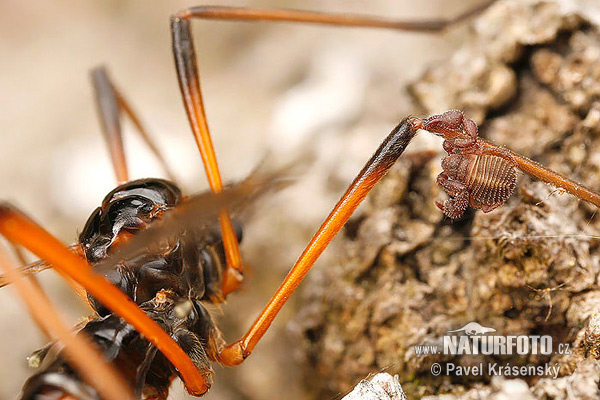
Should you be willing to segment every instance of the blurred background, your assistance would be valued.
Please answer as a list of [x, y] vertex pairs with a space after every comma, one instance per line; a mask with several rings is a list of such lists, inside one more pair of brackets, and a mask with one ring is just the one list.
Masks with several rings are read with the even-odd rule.
[[[244, 221], [246, 228], [242, 252], [250, 269], [245, 286], [218, 312], [220, 324], [227, 339], [236, 340], [250, 325], [341, 193], [384, 137], [401, 118], [414, 111], [403, 85], [423, 72], [427, 64], [446, 60], [468, 32], [468, 23], [439, 36], [357, 29], [340, 29], [289, 24], [194, 21], [193, 25], [206, 107], [223, 178], [228, 181], [244, 178], [261, 160], [308, 159], [295, 186], [257, 205]], [[188, 1], [155, 2], [110, 0], [93, 2], [61, 1], [35, 4], [5, 0], [0, 6], [0, 198], [18, 206], [66, 243], [73, 243], [91, 211], [116, 184], [98, 124], [88, 73], [93, 66], [106, 65], [115, 83], [136, 110], [168, 160], [185, 192], [191, 193], [207, 189], [206, 180], [183, 109], [173, 65], [168, 21], [171, 13], [199, 3]], [[298, 305], [294, 298], [244, 365], [229, 369], [215, 366], [215, 382], [208, 399], [271, 399], [285, 391], [287, 399], [310, 398], [310, 384], [294, 354], [294, 338], [285, 325]], [[45, 343], [11, 288], [0, 289], [0, 331], [2, 359], [0, 366], [0, 399], [15, 398], [29, 373], [25, 357]], [[478, 1], [450, 0], [375, 0], [368, 2], [341, 0], [217, 1], [213, 4], [255, 7], [287, 7], [338, 12], [354, 12], [406, 19], [456, 15]], [[126, 124], [125, 139], [132, 178], [162, 176], [161, 169]], [[43, 283], [72, 325], [88, 312], [51, 271], [41, 274]], [[175, 383], [171, 399], [186, 398], [180, 381]], [[324, 268], [335, 252], [328, 252], [316, 268]]]

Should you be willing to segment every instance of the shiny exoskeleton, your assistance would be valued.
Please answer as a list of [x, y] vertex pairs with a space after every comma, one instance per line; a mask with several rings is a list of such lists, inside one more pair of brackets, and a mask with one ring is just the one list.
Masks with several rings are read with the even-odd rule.
[[436, 205], [450, 218], [455, 219], [460, 218], [469, 206], [475, 209], [480, 209], [484, 212], [489, 212], [501, 205], [512, 195], [516, 187], [517, 169], [517, 164], [511, 156], [500, 148], [490, 149], [484, 148], [478, 135], [478, 128], [474, 121], [465, 118], [462, 112], [453, 110], [427, 120], [424, 127], [444, 137], [443, 149], [449, 154], [442, 161], [443, 172], [437, 177], [437, 183], [452, 197], [444, 202], [436, 201]]
[[[138, 332], [115, 314], [90, 320], [78, 334], [84, 334], [95, 343], [104, 356], [132, 386], [138, 397], [166, 399], [171, 381], [177, 376], [177, 372], [168, 360]], [[206, 344], [213, 338], [220, 336], [209, 313], [199, 300], [190, 301], [182, 298], [171, 291], [159, 291], [154, 298], [140, 305], [141, 309], [162, 327], [182, 348], [191, 358], [200, 371], [202, 371], [208, 381], [212, 381], [212, 369], [208, 361], [215, 358]], [[64, 398], [65, 393], [80, 400], [100, 400], [97, 392], [74, 371], [60, 353], [51, 358], [47, 357], [41, 371], [29, 378], [23, 389], [22, 400], [56, 400]]]
[[[215, 360], [214, 349], [224, 341], [202, 302], [222, 302], [221, 282], [226, 263], [218, 221], [215, 219], [195, 228], [193, 232], [182, 232], [175, 241], [159, 249], [149, 249], [130, 259], [121, 260], [116, 268], [99, 272], [134, 301], [173, 338], [192, 359], [200, 371], [204, 371], [207, 382], [212, 382], [212, 370], [208, 360]], [[89, 263], [96, 268], [134, 235], [184, 200], [180, 190], [174, 183], [160, 179], [140, 179], [118, 186], [105, 197], [100, 207], [93, 211], [79, 237], [80, 245]], [[90, 303], [100, 317], [92, 320], [82, 329], [102, 350], [106, 359], [130, 382], [135, 382], [138, 394], [144, 389], [144, 398], [166, 398], [170, 382], [178, 375], [171, 363], [131, 326], [115, 315], [94, 298], [88, 295]], [[98, 399], [98, 393], [80, 379], [60, 355], [52, 361], [44, 360], [45, 366], [23, 386], [23, 399], [60, 399], [63, 392], [80, 399]], [[241, 230], [236, 226], [238, 237], [241, 241]]]
[[[175, 243], [170, 243], [167, 248], [147, 251], [129, 260], [122, 260], [115, 270], [101, 271], [109, 281], [118, 287], [138, 304], [148, 301], [161, 289], [170, 289], [180, 296], [187, 298], [217, 302], [221, 301], [221, 279], [226, 263], [219, 226], [216, 220], [199, 227], [192, 233], [182, 233]], [[117, 187], [106, 196], [101, 205], [92, 213], [79, 237], [79, 241], [89, 263], [94, 266], [99, 264], [137, 232], [143, 229], [150, 223], [181, 202], [182, 196], [180, 189], [174, 184], [168, 181], [159, 179], [142, 179], [129, 182]], [[110, 313], [101, 303], [90, 297], [91, 304], [101, 316]], [[238, 239], [241, 239], [241, 230], [238, 228]]]

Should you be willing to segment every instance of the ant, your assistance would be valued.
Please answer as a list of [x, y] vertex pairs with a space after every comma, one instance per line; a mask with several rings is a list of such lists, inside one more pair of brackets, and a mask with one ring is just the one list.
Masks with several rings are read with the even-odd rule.
[[[395, 127], [355, 179], [315, 235], [269, 303], [242, 339], [227, 345], [200, 301], [220, 302], [239, 287], [243, 278], [243, 266], [238, 246], [241, 235], [228, 211], [238, 202], [251, 199], [255, 192], [266, 191], [267, 183], [250, 181], [225, 189], [222, 183], [205, 116], [189, 18], [258, 19], [298, 21], [339, 25], [434, 31], [446, 26], [449, 22], [403, 23], [367, 17], [288, 11], [251, 10], [216, 7], [197, 7], [176, 14], [171, 21], [174, 53], [181, 90], [189, 120], [205, 165], [212, 194], [194, 196], [184, 202], [177, 186], [167, 181], [152, 179], [129, 182], [120, 131], [119, 113], [128, 114], [148, 144], [153, 147], [126, 103], [101, 69], [94, 76], [103, 125], [118, 180], [124, 183], [108, 195], [100, 208], [93, 213], [80, 236], [80, 254], [75, 254], [9, 204], [0, 206], [0, 232], [13, 243], [23, 245], [85, 288], [92, 306], [100, 317], [87, 323], [83, 330], [98, 342], [111, 336], [103, 350], [123, 351], [123, 359], [113, 358], [113, 365], [127, 378], [125, 384], [139, 397], [165, 398], [173, 377], [180, 376], [191, 394], [202, 395], [210, 388], [212, 376], [208, 359], [227, 365], [237, 365], [248, 357], [279, 311], [313, 264], [373, 187], [393, 165], [419, 130], [426, 130], [445, 138], [444, 149], [448, 152], [439, 181], [453, 198], [437, 204], [450, 218], [458, 218], [469, 205], [487, 212], [503, 204], [514, 190], [516, 168], [560, 187], [598, 206], [600, 195], [554, 173], [523, 157], [478, 138], [476, 125], [456, 110], [424, 119], [408, 116]], [[60, 359], [42, 372], [25, 387], [24, 394], [27, 399], [48, 391], [78, 395], [113, 397], [114, 393], [127, 393], [120, 388], [87, 381], [90, 375], [80, 370], [89, 387]], [[202, 221], [199, 247], [190, 252], [186, 251], [189, 242], [170, 242], [166, 248], [158, 245], [165, 232], [173, 233], [173, 226], [191, 228]], [[179, 269], [193, 262], [206, 268], [192, 276], [189, 268]], [[113, 339], [121, 333], [131, 339], [124, 343]], [[143, 248], [157, 251], [135, 258]], [[189, 305], [183, 313], [177, 306], [181, 303]], [[451, 22], [459, 21], [475, 11], [471, 11]], [[16, 283], [20, 278], [13, 274], [10, 280]]]

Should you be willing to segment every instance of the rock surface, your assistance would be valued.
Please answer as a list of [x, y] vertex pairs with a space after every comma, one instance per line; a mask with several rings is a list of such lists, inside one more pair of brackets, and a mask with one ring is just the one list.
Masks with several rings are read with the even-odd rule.
[[[440, 169], [439, 158], [423, 152], [405, 156], [367, 199], [369, 204], [351, 221], [339, 246], [339, 260], [312, 274], [304, 291], [304, 306], [292, 329], [303, 339], [305, 365], [319, 398], [350, 390], [357, 381], [375, 371], [384, 370], [397, 375], [409, 398], [428, 395], [427, 399], [557, 399], [598, 397], [599, 320], [600, 292], [598, 288], [600, 219], [595, 207], [521, 174], [517, 192], [505, 205], [488, 214], [471, 212], [456, 222], [445, 220], [433, 201], [446, 197], [434, 181]], [[450, 109], [460, 109], [480, 124], [480, 135], [497, 144], [504, 145], [592, 188], [600, 188], [600, 33], [597, 26], [598, 7], [586, 2], [557, 1], [500, 1], [475, 23], [472, 37], [448, 62], [436, 64], [409, 87], [423, 114], [433, 114]], [[415, 345], [436, 344], [447, 330], [454, 330], [472, 321], [494, 328], [498, 335], [551, 335], [554, 343], [570, 344], [571, 354], [482, 356], [416, 355]], [[433, 362], [450, 363], [464, 367], [481, 363], [521, 366], [559, 366], [558, 380], [546, 376], [500, 377], [485, 373], [481, 376], [433, 375], [430, 370]]]

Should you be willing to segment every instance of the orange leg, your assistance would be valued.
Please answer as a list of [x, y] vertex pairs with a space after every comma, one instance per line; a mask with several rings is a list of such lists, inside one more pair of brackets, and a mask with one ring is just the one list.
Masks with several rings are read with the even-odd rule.
[[[460, 15], [450, 19], [437, 19], [414, 22], [358, 15], [323, 13], [295, 10], [265, 10], [215, 6], [207, 6], [193, 7], [182, 11], [173, 16], [171, 20], [172, 42], [179, 83], [188, 118], [202, 157], [211, 190], [215, 193], [221, 192], [223, 187], [206, 117], [200, 85], [200, 78], [189, 21], [191, 18], [206, 19], [256, 21], [278, 21], [323, 24], [336, 26], [381, 28], [408, 31], [437, 32], [471, 17], [489, 7], [496, 0], [488, 0]], [[235, 290], [243, 279], [243, 265], [238, 243], [228, 210], [224, 208], [219, 216], [227, 262], [227, 266], [222, 285], [223, 297]]]
[[[43, 260], [39, 260], [32, 263], [22, 266], [18, 268], [19, 272], [27, 276], [32, 276], [38, 273], [46, 270], [51, 268], [52, 266]], [[79, 244], [75, 244], [68, 247], [72, 252], [83, 257], [83, 254], [81, 250], [81, 246]], [[1, 288], [10, 284], [8, 280], [4, 275], [0, 275], [0, 288]], [[19, 248], [18, 246], [15, 246], [15, 250]]]
[[[137, 330], [145, 335], [151, 343], [161, 351], [181, 373], [189, 393], [199, 397], [209, 389], [211, 377], [202, 375], [188, 356], [173, 340], [170, 336], [151, 319], [130, 299], [117, 288], [111, 284], [102, 276], [96, 274], [85, 260], [73, 253], [55, 238], [28, 218], [6, 203], [0, 205], [0, 233], [10, 241], [23, 246], [39, 257], [47, 261], [59, 272], [72, 278], [111, 310], [122, 317]], [[107, 398], [120, 398], [112, 396]]]
[[361, 171], [338, 202], [316, 233], [279, 288], [245, 335], [239, 340], [227, 346], [222, 346], [218, 351], [218, 357], [220, 362], [226, 365], [235, 365], [244, 361], [250, 354], [258, 342], [267, 330], [275, 317], [305, 276], [315, 262], [374, 186], [387, 172], [401, 155], [422, 124], [420, 119], [410, 117], [403, 120], [387, 137]]
[[142, 139], [150, 149], [161, 165], [167, 176], [170, 180], [175, 181], [173, 174], [158, 148], [153, 142], [140, 120], [124, 97], [111, 81], [105, 68], [101, 67], [96, 67], [90, 73], [95, 96], [98, 113], [103, 134], [107, 142], [114, 170], [119, 183], [123, 183], [129, 180], [129, 177], [122, 136], [121, 121], [121, 117], [123, 113], [128, 116]]
[[[188, 20], [172, 19], [173, 44], [175, 59], [179, 82], [187, 113], [194, 136], [202, 157], [209, 183], [210, 188], [213, 193], [218, 193], [224, 190], [206, 118], [201, 92], [195, 53]], [[222, 293], [223, 297], [237, 289], [243, 280], [243, 265], [238, 242], [228, 209], [222, 209], [219, 217], [227, 264], [222, 283]]]
[[105, 398], [117, 398], [132, 399], [133, 395], [130, 388], [116, 372], [109, 366], [87, 338], [80, 335], [74, 335], [57, 313], [49, 300], [39, 286], [33, 283], [31, 279], [25, 279], [24, 275], [15, 268], [6, 253], [0, 247], [0, 269], [4, 270], [7, 277], [24, 300], [29, 311], [37, 325], [52, 338], [59, 340], [65, 345], [64, 353], [75, 369], [79, 371], [84, 379], [92, 386]]
[[[11, 245], [18, 260], [21, 266], [21, 269], [28, 264], [22, 247], [15, 245], [11, 243]], [[26, 276], [30, 282], [37, 290], [41, 291], [42, 289], [38, 280], [35, 274], [30, 274]], [[44, 332], [49, 338], [48, 332], [44, 330]]]
[[[27, 265], [27, 260], [24, 252], [22, 247], [14, 244], [10, 243], [13, 249], [15, 255], [21, 266], [16, 271], [19, 277], [25, 276], [30, 283], [34, 288], [37, 292], [44, 292], [35, 274], [31, 274], [25, 275], [21, 272], [22, 268]], [[38, 326], [48, 341], [52, 340], [52, 335], [50, 331], [42, 324], [38, 324]], [[0, 274], [0, 280], [4, 281], [8, 284], [10, 283], [7, 278]], [[5, 264], [9, 266], [14, 268], [8, 261], [6, 255], [4, 255]], [[11, 274], [12, 280], [13, 282], [17, 275]], [[2, 253], [2, 249], [0, 246], [0, 253]]]
[[[173, 44], [180, 84], [189, 119], [202, 155], [212, 191], [219, 194], [223, 189], [204, 111], [194, 49], [189, 27], [189, 18], [212, 18], [258, 20], [262, 19], [319, 23], [332, 25], [374, 27], [405, 30], [438, 31], [469, 16], [492, 4], [493, 0], [452, 20], [439, 20], [414, 23], [366, 17], [286, 11], [262, 11], [216, 7], [194, 8], [177, 15], [172, 20]], [[109, 308], [121, 316], [147, 337], [179, 370], [190, 393], [200, 395], [208, 390], [210, 377], [202, 376], [181, 348], [130, 300], [102, 277], [93, 273], [86, 262], [71, 252], [47, 232], [7, 205], [0, 205], [0, 232], [13, 242], [21, 244], [79, 283]], [[422, 123], [417, 119], [405, 119], [391, 134], [356, 179], [326, 220], [295, 265], [282, 285], [246, 335], [239, 341], [219, 349], [220, 360], [226, 365], [237, 364], [250, 354], [256, 344], [264, 334], [280, 309], [316, 260], [367, 194], [401, 154]], [[110, 147], [116, 174], [120, 181], [127, 181], [128, 175], [120, 129], [119, 113], [124, 112], [131, 118], [144, 138], [148, 138], [131, 109], [109, 81], [104, 71], [98, 69], [93, 75], [104, 132]], [[234, 230], [227, 209], [220, 212], [222, 233], [227, 256], [228, 267], [223, 282], [223, 295], [228, 294], [236, 288], [241, 280], [242, 263]]]

